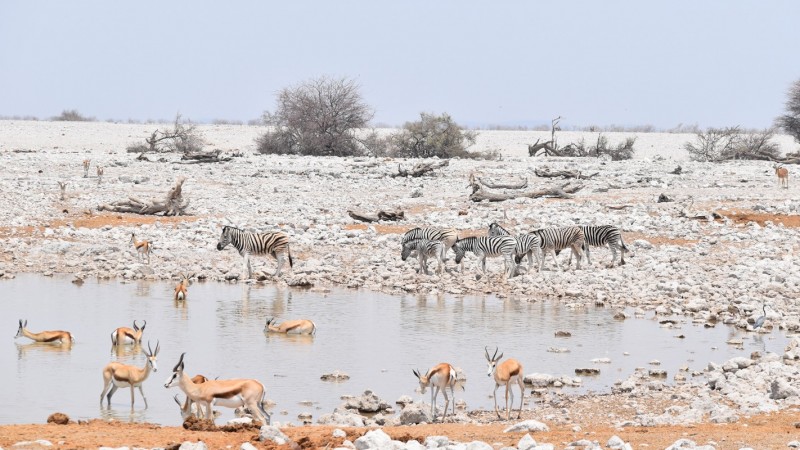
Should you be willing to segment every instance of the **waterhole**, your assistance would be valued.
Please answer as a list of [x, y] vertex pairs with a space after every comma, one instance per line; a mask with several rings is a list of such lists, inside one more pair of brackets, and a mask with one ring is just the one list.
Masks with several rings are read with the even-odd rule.
[[[431, 394], [419, 395], [413, 369], [423, 370], [444, 361], [462, 369], [467, 378], [464, 390], [456, 391], [456, 398], [465, 400], [469, 409], [492, 409], [493, 380], [488, 377], [484, 351], [485, 346], [521, 361], [525, 372], [575, 376], [576, 368], [598, 368], [600, 375], [582, 377], [581, 387], [564, 389], [569, 392], [608, 392], [615, 381], [627, 378], [638, 367], [655, 368], [648, 363], [657, 358], [668, 375], [668, 384], [680, 366], [701, 371], [709, 361], [722, 362], [734, 356], [746, 356], [756, 350], [781, 351], [787, 339], [776, 332], [766, 335], [742, 332], [720, 324], [710, 330], [689, 322], [663, 329], [649, 312], [645, 318], [615, 320], [610, 309], [593, 307], [573, 309], [554, 302], [521, 302], [493, 297], [391, 296], [371, 292], [335, 289], [325, 293], [263, 285], [193, 283], [186, 303], [176, 304], [172, 299], [174, 284], [161, 282], [88, 281], [78, 286], [66, 278], [23, 275], [0, 283], [1, 332], [8, 338], [0, 347], [0, 385], [4, 386], [0, 423], [43, 423], [49, 414], [59, 410], [74, 419], [110, 418], [178, 425], [182, 421], [173, 397], [182, 391], [163, 387], [181, 353], [186, 352], [185, 369], [189, 375], [202, 374], [210, 378], [256, 378], [267, 387], [267, 397], [275, 402], [272, 421], [298, 421], [297, 414], [310, 413], [315, 421], [320, 415], [332, 412], [343, 395], [360, 395], [368, 388], [391, 404], [403, 394], [428, 402]], [[118, 389], [109, 408], [100, 406], [103, 367], [112, 360], [142, 367], [146, 358], [139, 347], [112, 348], [110, 335], [116, 327], [131, 326], [134, 319], [147, 321], [142, 348], [161, 342], [157, 370], [143, 383], [148, 409], [136, 389], [134, 410], [130, 408], [130, 389]], [[13, 339], [19, 319], [27, 319], [30, 331], [70, 330], [77, 340], [71, 347], [34, 343], [25, 338]], [[315, 337], [263, 334], [266, 317], [282, 319], [311, 318], [318, 327]], [[338, 370], [349, 374], [350, 379], [339, 383], [321, 381], [321, 375]], [[725, 343], [732, 337], [745, 339], [741, 349]], [[232, 410], [222, 408], [222, 421], [233, 417]], [[595, 358], [609, 358], [611, 363], [593, 364]], [[572, 337], [555, 337], [556, 331], [568, 331]], [[569, 350], [563, 353], [550, 352], [551, 347]]]

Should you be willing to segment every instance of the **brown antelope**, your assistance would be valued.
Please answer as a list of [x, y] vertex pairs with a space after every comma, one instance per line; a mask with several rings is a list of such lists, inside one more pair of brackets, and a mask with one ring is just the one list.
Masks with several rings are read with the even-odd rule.
[[158, 341], [155, 351], [152, 350], [148, 341], [148, 350], [144, 352], [147, 357], [144, 367], [141, 368], [116, 362], [110, 362], [104, 367], [103, 372], [104, 387], [100, 397], [101, 407], [103, 402], [103, 397], [107, 395], [107, 401], [109, 408], [111, 398], [118, 388], [123, 387], [130, 387], [131, 391], [131, 407], [133, 410], [134, 402], [134, 388], [138, 387], [145, 404], [145, 408], [148, 408], [147, 400], [144, 394], [142, 386], [143, 382], [148, 378], [150, 371], [157, 372], [157, 355], [160, 350], [160, 344]]
[[150, 265], [150, 257], [151, 243], [145, 239], [140, 241], [136, 240], [135, 233], [131, 233], [131, 242], [136, 250], [138, 259], [141, 261], [144, 254], [147, 258], [147, 264]]
[[102, 166], [98, 165], [96, 167], [96, 171], [98, 179], [98, 183], [99, 185], [102, 181], [102, 179], [104, 172], [104, 170]]
[[177, 386], [187, 395], [191, 402], [198, 403], [199, 418], [203, 418], [202, 410], [204, 404], [206, 408], [205, 418], [213, 422], [214, 418], [212, 410], [212, 405], [234, 408], [241, 406], [245, 406], [264, 424], [270, 425], [270, 416], [263, 406], [265, 395], [265, 387], [259, 381], [251, 379], [208, 380], [198, 385], [184, 372], [184, 352], [181, 356], [179, 361], [173, 369], [171, 377], [165, 383], [165, 388]]
[[88, 173], [90, 166], [90, 159], [87, 159], [83, 160], [83, 164], [84, 176], [82, 177], [86, 178], [88, 177]]
[[442, 422], [446, 417], [448, 408], [450, 401], [446, 391], [449, 386], [453, 400], [453, 415], [455, 415], [455, 403], [454, 388], [456, 381], [456, 371], [449, 363], [440, 363], [429, 370], [425, 375], [421, 375], [419, 371], [413, 369], [412, 371], [419, 381], [421, 393], [425, 394], [426, 388], [431, 387], [431, 417], [435, 422], [435, 410], [436, 398], [441, 389], [445, 399], [445, 404]]
[[[200, 415], [203, 411], [198, 411], [198, 405], [193, 403], [189, 397], [187, 396], [184, 402], [181, 402], [178, 397], [178, 393], [174, 397], [174, 399], [179, 406], [181, 412], [182, 420], [186, 420], [192, 416], [196, 416]], [[198, 374], [191, 378], [191, 381], [195, 384], [201, 384], [207, 382], [208, 378], [202, 375]], [[219, 416], [218, 411], [214, 411], [215, 418]]]
[[316, 331], [316, 326], [314, 322], [306, 319], [292, 320], [286, 321], [278, 325], [275, 324], [275, 318], [268, 318], [263, 332], [268, 332], [290, 334], [310, 335], [314, 335]]
[[[498, 365], [497, 362], [503, 357], [503, 353], [497, 356], [498, 349], [496, 348], [494, 355], [490, 357], [488, 352], [488, 348], [485, 348], [485, 354], [488, 364], [488, 376], [494, 375], [495, 384], [494, 395], [495, 412], [497, 413], [499, 419], [503, 420], [498, 410], [496, 396], [497, 387], [505, 385], [505, 395], [507, 416], [506, 420], [510, 420], [510, 412], [513, 405], [513, 391], [510, 386], [515, 382], [519, 385], [521, 398], [520, 407], [517, 419], [521, 418], [521, 412], [524, 400], [523, 366], [515, 359], [510, 358]], [[509, 393], [511, 398], [511, 403], [509, 403]]]
[[19, 319], [19, 327], [15, 339], [23, 336], [31, 339], [37, 342], [48, 343], [54, 343], [59, 342], [62, 344], [72, 344], [74, 341], [74, 337], [70, 332], [61, 330], [45, 331], [37, 333], [33, 333], [27, 329], [27, 320], [23, 320]]
[[130, 340], [135, 345], [140, 345], [143, 332], [146, 326], [146, 319], [140, 328], [137, 324], [135, 319], [133, 325], [133, 329], [126, 327], [119, 327], [111, 334], [112, 345], [117, 346], [127, 344], [126, 340]]
[[187, 290], [190, 284], [189, 276], [188, 278], [184, 273], [180, 282], [175, 288], [174, 293], [174, 301], [181, 301], [186, 300], [187, 296]]
[[788, 169], [782, 166], [775, 165], [775, 172], [778, 178], [780, 187], [788, 189]]

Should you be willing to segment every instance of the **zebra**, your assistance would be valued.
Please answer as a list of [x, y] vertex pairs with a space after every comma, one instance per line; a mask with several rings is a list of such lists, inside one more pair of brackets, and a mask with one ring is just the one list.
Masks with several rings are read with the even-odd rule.
[[401, 243], [403, 245], [412, 240], [419, 239], [442, 241], [444, 245], [444, 249], [442, 255], [443, 261], [446, 261], [447, 250], [453, 247], [458, 238], [457, 230], [450, 228], [444, 229], [446, 228], [425, 227], [423, 228], [417, 227], [406, 232], [403, 236]]
[[[552, 228], [545, 228], [532, 231], [530, 234], [538, 235], [541, 240], [541, 247], [544, 253], [538, 270], [541, 271], [544, 266], [547, 254], [550, 253], [557, 267], [559, 267], [556, 257], [557, 253], [566, 248], [571, 248], [572, 252], [576, 257], [577, 263], [576, 269], [580, 271], [581, 250], [583, 250], [585, 239], [583, 231], [580, 226], [568, 226], [570, 227]], [[571, 259], [566, 268], [567, 270], [571, 263]]]
[[288, 258], [290, 269], [293, 268], [293, 259], [290, 252], [289, 245], [289, 236], [283, 232], [256, 233], [246, 231], [230, 226], [224, 226], [216, 249], [222, 251], [228, 244], [232, 244], [244, 259], [244, 267], [247, 272], [247, 279], [252, 279], [252, 271], [250, 261], [250, 255], [261, 255], [268, 254], [277, 260], [277, 267], [276, 272], [272, 275], [276, 277], [280, 275], [284, 260], [284, 255]]
[[487, 256], [502, 256], [504, 259], [505, 277], [510, 278], [513, 274], [516, 268], [512, 257], [514, 253], [516, 245], [516, 240], [510, 236], [482, 236], [480, 237], [470, 237], [457, 240], [453, 248], [456, 254], [455, 262], [460, 265], [465, 255], [466, 251], [472, 251], [479, 259], [481, 268], [484, 275], [486, 274], [486, 260]]
[[[591, 265], [589, 246], [600, 247], [607, 246], [611, 249], [612, 255], [612, 259], [610, 267], [613, 267], [616, 260], [617, 250], [620, 250], [620, 265], [625, 265], [624, 256], [625, 252], [630, 252], [625, 245], [619, 228], [612, 225], [602, 225], [598, 226], [588, 225], [580, 226], [585, 236], [584, 249], [588, 265]], [[571, 264], [572, 255], [571, 253], [568, 265]]]
[[416, 251], [420, 267], [420, 272], [424, 272], [426, 275], [430, 275], [427, 268], [427, 261], [428, 257], [435, 257], [438, 262], [436, 273], [441, 274], [444, 266], [443, 255], [445, 247], [443, 241], [423, 239], [413, 239], [403, 244], [403, 249], [401, 255], [402, 260], [405, 261], [413, 251]]
[[[542, 247], [540, 238], [537, 234], [526, 233], [513, 236], [517, 242], [515, 248], [515, 262], [517, 265], [521, 263], [523, 257], [527, 255], [528, 261], [528, 271], [532, 267], [533, 259], [535, 257], [538, 264], [542, 256]], [[489, 225], [489, 236], [500, 236], [511, 235], [507, 230], [495, 222]]]

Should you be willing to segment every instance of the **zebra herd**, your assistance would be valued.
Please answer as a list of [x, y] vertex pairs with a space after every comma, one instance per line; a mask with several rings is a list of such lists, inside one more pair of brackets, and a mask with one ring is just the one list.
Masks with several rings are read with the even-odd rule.
[[591, 225], [539, 229], [514, 236], [496, 222], [489, 225], [488, 236], [470, 237], [459, 239], [457, 231], [453, 229], [427, 228], [415, 228], [405, 233], [402, 239], [402, 259], [406, 260], [411, 253], [416, 250], [422, 272], [428, 274], [426, 263], [428, 258], [435, 257], [438, 261], [437, 273], [441, 273], [447, 250], [452, 248], [456, 255], [455, 262], [460, 265], [463, 273], [463, 259], [467, 251], [475, 253], [479, 260], [479, 264], [485, 276], [486, 257], [502, 257], [504, 261], [504, 278], [511, 278], [524, 257], [528, 257], [528, 269], [532, 268], [533, 258], [537, 259], [539, 272], [543, 269], [547, 255], [551, 255], [556, 267], [560, 267], [556, 257], [561, 250], [570, 249], [571, 253], [566, 269], [571, 265], [572, 256], [576, 256], [576, 268], [580, 270], [581, 256], [585, 253], [589, 266], [591, 264], [589, 247], [609, 246], [612, 253], [611, 267], [615, 263], [618, 250], [620, 254], [620, 265], [625, 264], [624, 255], [629, 250], [625, 245], [618, 227], [610, 225], [595, 226]]
[[[513, 235], [497, 223], [491, 223], [486, 236], [459, 238], [457, 230], [428, 227], [411, 229], [403, 235], [401, 257], [403, 261], [416, 252], [421, 272], [430, 275], [427, 266], [428, 259], [433, 258], [438, 262], [436, 273], [441, 274], [444, 270], [447, 251], [451, 249], [455, 252], [455, 261], [463, 273], [463, 260], [467, 251], [477, 255], [482, 273], [486, 275], [486, 257], [503, 257], [505, 278], [513, 277], [523, 258], [527, 256], [529, 272], [535, 258], [538, 263], [538, 272], [543, 269], [548, 255], [551, 255], [556, 267], [560, 267], [556, 257], [562, 250], [570, 249], [571, 253], [566, 269], [571, 266], [572, 256], [576, 257], [576, 268], [580, 269], [582, 254], [586, 255], [587, 263], [591, 266], [590, 247], [608, 246], [612, 253], [611, 267], [615, 264], [618, 250], [620, 254], [620, 265], [625, 264], [624, 256], [628, 249], [625, 245], [618, 227], [610, 225], [595, 226], [591, 225], [536, 229], [527, 233]], [[230, 243], [244, 259], [244, 267], [248, 279], [252, 278], [250, 255], [269, 255], [276, 259], [277, 267], [273, 276], [279, 276], [286, 259], [293, 268], [293, 260], [289, 247], [289, 236], [284, 232], [252, 233], [230, 226], [224, 226], [216, 248], [221, 251]]]

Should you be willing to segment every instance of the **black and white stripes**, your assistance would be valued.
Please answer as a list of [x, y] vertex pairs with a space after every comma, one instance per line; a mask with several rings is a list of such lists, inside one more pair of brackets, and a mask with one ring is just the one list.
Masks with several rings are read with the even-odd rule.
[[610, 225], [602, 225], [598, 226], [590, 225], [588, 226], [581, 226], [585, 239], [584, 249], [588, 264], [591, 265], [589, 247], [598, 247], [607, 246], [611, 249], [612, 255], [611, 267], [613, 267], [616, 260], [617, 250], [620, 250], [620, 265], [625, 265], [624, 254], [629, 250], [625, 245], [618, 227]]
[[473, 252], [479, 259], [482, 272], [486, 274], [486, 257], [502, 256], [504, 260], [505, 272], [506, 278], [510, 278], [513, 274], [516, 266], [513, 261], [513, 257], [517, 241], [512, 236], [482, 236], [480, 237], [470, 237], [458, 240], [453, 247], [456, 254], [455, 263], [460, 263], [464, 257], [467, 250]]
[[279, 276], [282, 268], [285, 256], [288, 259], [290, 267], [293, 267], [293, 261], [289, 247], [289, 236], [283, 232], [259, 233], [248, 232], [231, 226], [224, 226], [217, 247], [218, 250], [222, 250], [229, 244], [235, 247], [239, 253], [244, 259], [244, 263], [248, 279], [252, 278], [252, 272], [249, 255], [269, 255], [277, 260], [277, 268], [273, 276]]
[[444, 243], [438, 240], [418, 239], [413, 239], [404, 243], [401, 255], [402, 260], [405, 261], [413, 251], [416, 250], [420, 266], [420, 272], [429, 275], [427, 268], [427, 260], [430, 256], [436, 258], [438, 262], [436, 273], [441, 275], [444, 265], [443, 259], [445, 250]]
[[[537, 234], [525, 233], [520, 235], [512, 236], [516, 239], [515, 254], [515, 263], [519, 264], [524, 256], [528, 256], [528, 270], [532, 265], [534, 255], [538, 263], [542, 257], [542, 245], [540, 237]], [[506, 236], [511, 235], [507, 230], [495, 222], [489, 225], [489, 236]]]
[[538, 235], [541, 240], [541, 245], [544, 254], [540, 262], [539, 271], [543, 268], [547, 255], [551, 254], [556, 265], [558, 268], [558, 262], [556, 258], [557, 252], [567, 248], [571, 249], [573, 254], [577, 260], [577, 269], [580, 269], [581, 253], [585, 239], [583, 231], [580, 226], [569, 226], [571, 227], [551, 228], [538, 229], [530, 233]]

